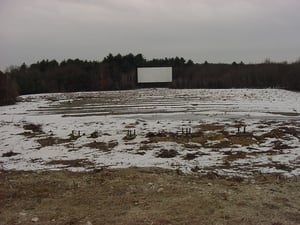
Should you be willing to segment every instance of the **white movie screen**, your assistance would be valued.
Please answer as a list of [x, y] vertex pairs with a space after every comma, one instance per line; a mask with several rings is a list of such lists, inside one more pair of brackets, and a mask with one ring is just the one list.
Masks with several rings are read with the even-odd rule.
[[149, 68], [151, 67], [147, 68], [138, 68], [137, 71], [137, 79], [138, 83], [155, 83], [168, 82], [172, 82], [172, 67], [155, 67]]

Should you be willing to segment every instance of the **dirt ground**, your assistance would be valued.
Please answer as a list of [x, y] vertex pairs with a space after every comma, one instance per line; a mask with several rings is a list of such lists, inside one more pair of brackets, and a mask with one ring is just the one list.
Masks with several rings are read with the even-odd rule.
[[275, 176], [261, 176], [245, 179], [220, 177], [213, 174], [205, 175], [193, 174], [187, 175], [177, 171], [165, 170], [157, 168], [130, 168], [128, 169], [104, 169], [91, 172], [77, 173], [66, 171], [45, 171], [33, 172], [11, 171], [0, 171], [0, 225], [25, 224], [52, 224], [73, 225], [77, 224], [90, 225], [100, 224], [135, 225], [190, 225], [194, 224], [229, 225], [253, 224], [270, 225], [295, 225], [300, 224], [300, 177], [286, 178]]

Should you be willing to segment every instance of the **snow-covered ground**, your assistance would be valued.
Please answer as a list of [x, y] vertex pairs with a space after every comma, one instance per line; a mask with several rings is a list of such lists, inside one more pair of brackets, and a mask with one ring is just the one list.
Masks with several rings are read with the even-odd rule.
[[[185, 172], [214, 172], [220, 174], [245, 176], [257, 173], [278, 173], [289, 176], [300, 175], [300, 93], [276, 89], [194, 89], [190, 90], [158, 89], [137, 89], [139, 90], [78, 93], [63, 93], [30, 95], [22, 96], [22, 101], [15, 105], [0, 107], [0, 167], [7, 170], [13, 169], [21, 170], [53, 169], [90, 170], [104, 167], [158, 167], [178, 169]], [[128, 132], [136, 133], [136, 137], [124, 139]], [[190, 130], [192, 134], [181, 134]], [[166, 155], [161, 153], [171, 153]]]

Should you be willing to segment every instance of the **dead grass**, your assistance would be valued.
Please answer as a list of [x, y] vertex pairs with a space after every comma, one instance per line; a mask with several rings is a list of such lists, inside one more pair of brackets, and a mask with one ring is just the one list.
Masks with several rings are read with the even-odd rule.
[[234, 145], [249, 146], [255, 144], [259, 143], [258, 142], [251, 134], [246, 134], [248, 135], [241, 135], [231, 136], [229, 137], [230, 141], [231, 144]]
[[223, 153], [226, 155], [223, 159], [224, 162], [231, 162], [239, 159], [243, 159], [247, 157], [247, 153], [246, 152], [238, 151], [227, 151]]
[[180, 154], [175, 150], [173, 149], [168, 150], [166, 149], [161, 149], [156, 155], [156, 157], [161, 158], [172, 158], [177, 156], [178, 155]]
[[98, 138], [100, 135], [98, 131], [95, 131], [91, 133], [89, 137], [90, 138]]
[[136, 124], [129, 124], [124, 126], [126, 127], [124, 128], [129, 129], [136, 128]]
[[126, 141], [130, 141], [135, 139], [136, 137], [136, 135], [134, 134], [130, 135], [127, 135], [123, 137], [123, 140]]
[[[209, 132], [205, 133], [201, 132], [194, 133], [187, 135], [179, 135], [175, 133], [169, 133], [148, 133], [147, 135], [150, 143], [165, 142], [175, 142], [179, 144], [184, 144], [188, 148], [200, 147], [192, 144], [193, 143], [201, 144], [203, 147], [210, 148], [228, 148], [234, 145], [247, 146], [259, 143], [258, 142], [255, 137], [250, 133], [231, 135], [227, 132]], [[211, 142], [217, 141], [219, 143], [208, 143]]]
[[146, 144], [144, 144], [140, 146], [139, 150], [144, 151], [151, 150], [152, 148], [152, 147]]
[[210, 132], [211, 133], [206, 133], [200, 136], [196, 136], [191, 139], [192, 142], [201, 143], [203, 144], [208, 141], [221, 141], [225, 139], [226, 138], [224, 134], [220, 133]]
[[198, 154], [196, 153], [188, 153], [182, 158], [185, 160], [192, 160], [198, 157]]
[[97, 149], [103, 151], [109, 151], [113, 149], [114, 147], [118, 145], [118, 142], [114, 140], [112, 140], [107, 143], [103, 142], [99, 142], [95, 141], [84, 145], [84, 147], [87, 147]]
[[38, 124], [28, 123], [23, 125], [23, 129], [25, 130], [24, 132], [17, 134], [19, 135], [23, 135], [29, 138], [32, 138], [38, 136], [45, 133], [43, 132], [42, 128], [42, 125]]
[[31, 225], [33, 216], [39, 218], [38, 224], [50, 225], [85, 224], [122, 225], [160, 225], [165, 224], [180, 225], [184, 224], [193, 225], [203, 224], [238, 225], [250, 225], [254, 224], [269, 225], [279, 224], [288, 225], [295, 225], [300, 223], [300, 194], [299, 190], [300, 184], [299, 178], [289, 179], [281, 179], [275, 176], [264, 176], [247, 179], [228, 179], [213, 175], [206, 176], [190, 175], [179, 175], [174, 171], [164, 170], [156, 168], [131, 168], [127, 169], [109, 170], [104, 169], [97, 172], [83, 173], [73, 173], [65, 171], [47, 172], [26, 172], [0, 171], [0, 218], [1, 224], [18, 224]]
[[194, 149], [198, 149], [199, 147], [199, 145], [191, 143], [184, 143], [184, 147], [187, 148]]
[[15, 156], [21, 153], [12, 152], [14, 151], [10, 151], [5, 153], [4, 154], [3, 152], [2, 157], [10, 157]]
[[283, 170], [289, 172], [290, 172], [294, 169], [293, 166], [280, 163], [281, 162], [273, 162], [271, 163], [267, 163], [263, 164], [255, 165], [255, 167], [270, 168], [274, 168], [278, 170]]
[[292, 147], [282, 143], [281, 141], [277, 140], [271, 143], [275, 144], [274, 145], [273, 149], [278, 150], [289, 149], [293, 148]]
[[23, 129], [25, 130], [29, 130], [35, 133], [43, 133], [42, 128], [43, 127], [39, 124], [34, 124], [31, 123], [23, 125]]
[[91, 162], [86, 159], [78, 159], [74, 160], [53, 160], [46, 163], [46, 165], [64, 165], [66, 167], [82, 167], [86, 168], [87, 167], [92, 167], [90, 166], [94, 167], [95, 165], [95, 164]]
[[262, 135], [257, 137], [257, 139], [261, 141], [261, 142], [265, 141], [266, 138], [273, 138], [287, 140], [291, 140], [291, 138], [292, 136], [298, 138], [299, 140], [300, 136], [300, 130], [293, 127], [280, 127], [278, 128], [272, 129], [272, 130]]
[[32, 138], [37, 136], [37, 134], [30, 131], [25, 131], [23, 132], [18, 134], [18, 135], [22, 135], [28, 138]]
[[221, 141], [218, 143], [207, 145], [206, 146], [211, 148], [218, 149], [224, 148], [228, 148], [232, 147], [232, 145], [230, 141], [228, 140], [224, 140], [222, 141]]
[[210, 124], [201, 124], [198, 126], [195, 127], [202, 129], [200, 130], [202, 131], [211, 131], [224, 130], [225, 128], [225, 126], [217, 123], [214, 123]]
[[68, 138], [66, 139], [57, 137], [49, 136], [50, 137], [41, 138], [36, 141], [40, 144], [41, 149], [43, 147], [52, 146], [58, 144], [62, 144], [71, 142], [74, 139]]

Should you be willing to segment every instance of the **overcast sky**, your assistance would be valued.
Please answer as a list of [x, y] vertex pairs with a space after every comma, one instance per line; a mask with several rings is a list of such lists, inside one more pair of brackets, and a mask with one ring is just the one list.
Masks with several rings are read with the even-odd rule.
[[30, 64], [43, 59], [55, 59], [59, 61], [70, 58], [77, 58], [91, 60], [101, 60], [110, 53], [116, 54], [141, 53], [148, 59], [155, 57], [171, 57], [180, 56], [201, 63], [206, 60], [210, 62], [225, 62], [242, 61], [246, 63], [253, 62], [261, 62], [267, 58], [276, 61], [296, 61], [300, 56], [300, 0], [295, 0], [0, 0], [0, 69], [4, 69], [10, 65]]

